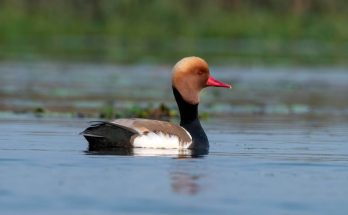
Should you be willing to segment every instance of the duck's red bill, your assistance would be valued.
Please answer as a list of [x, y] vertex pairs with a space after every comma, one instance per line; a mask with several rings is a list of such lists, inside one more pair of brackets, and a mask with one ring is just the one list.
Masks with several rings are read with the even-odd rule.
[[211, 76], [209, 76], [209, 77], [206, 84], [208, 85], [206, 86], [221, 87], [228, 88], [232, 88], [232, 86], [223, 82], [222, 82], [218, 80], [217, 80]]

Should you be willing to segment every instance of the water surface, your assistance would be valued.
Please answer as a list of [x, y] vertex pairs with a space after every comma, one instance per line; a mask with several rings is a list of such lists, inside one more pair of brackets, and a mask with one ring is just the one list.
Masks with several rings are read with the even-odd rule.
[[[115, 109], [154, 105], [164, 102], [171, 107], [176, 108], [171, 92], [170, 79], [170, 67], [149, 65], [125, 66], [90, 64], [39, 62], [30, 63], [16, 62], [0, 62], [0, 214], [192, 214], [323, 214], [348, 214], [348, 97], [348, 74], [344, 68], [281, 68], [212, 66], [211, 71], [217, 78], [234, 85], [234, 90], [211, 89], [203, 91], [200, 110], [210, 113], [208, 119], [202, 122], [211, 143], [209, 154], [201, 156], [190, 156], [187, 151], [142, 149], [134, 149], [131, 153], [122, 151], [97, 153], [87, 151], [87, 143], [79, 134], [88, 124], [89, 119], [74, 118], [74, 114], [65, 115], [60, 113], [97, 113], [106, 104]], [[49, 117], [36, 117], [29, 113], [36, 108], [47, 110]]]
[[210, 154], [197, 158], [179, 155], [175, 152], [138, 150], [134, 155], [101, 155], [86, 152], [87, 146], [86, 141], [78, 134], [87, 124], [88, 119], [37, 118], [25, 115], [9, 115], [0, 117], [0, 214], [228, 214], [348, 214], [348, 120], [342, 117], [270, 116], [226, 116], [222, 118], [211, 118], [203, 123], [211, 143]]

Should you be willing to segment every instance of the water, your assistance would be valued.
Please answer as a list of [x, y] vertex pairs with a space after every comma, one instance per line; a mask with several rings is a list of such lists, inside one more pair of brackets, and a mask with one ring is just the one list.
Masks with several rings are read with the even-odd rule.
[[[234, 85], [233, 90], [211, 89], [203, 91], [200, 110], [210, 113], [208, 119], [202, 122], [211, 143], [209, 154], [202, 156], [192, 156], [186, 151], [168, 150], [134, 149], [131, 153], [122, 151], [97, 153], [87, 151], [87, 141], [78, 133], [88, 126], [89, 119], [77, 118], [74, 113], [82, 113], [86, 116], [91, 113], [97, 113], [106, 104], [112, 105], [115, 109], [131, 107], [135, 105], [146, 106], [164, 102], [175, 109], [170, 86], [170, 67], [145, 65], [135, 66], [117, 66], [113, 65], [40, 62], [32, 63], [0, 62], [0, 214], [144, 214], [309, 214], [322, 215], [331, 214], [348, 215], [348, 84], [348, 74], [345, 68], [314, 68], [212, 67], [213, 74], [219, 79]], [[31, 111], [40, 107], [50, 114], [35, 116]]]
[[210, 154], [197, 158], [166, 151], [138, 151], [131, 155], [101, 155], [87, 152], [87, 143], [78, 133], [87, 126], [87, 119], [52, 118], [38, 118], [28, 115], [9, 115], [0, 117], [0, 214], [162, 214], [326, 214], [348, 214], [348, 119], [343, 117], [271, 116], [226, 116], [222, 118], [211, 118], [203, 123], [211, 143]]

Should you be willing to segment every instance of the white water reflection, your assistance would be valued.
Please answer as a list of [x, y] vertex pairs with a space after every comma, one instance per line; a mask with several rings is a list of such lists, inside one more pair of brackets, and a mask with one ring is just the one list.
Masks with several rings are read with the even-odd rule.
[[126, 155], [131, 156], [152, 157], [154, 156], [159, 157], [170, 157], [174, 158], [183, 159], [194, 157], [198, 158], [208, 154], [208, 150], [201, 150], [179, 149], [167, 149], [147, 148], [114, 148], [106, 151], [100, 150], [102, 151], [86, 151], [86, 154], [93, 155]]

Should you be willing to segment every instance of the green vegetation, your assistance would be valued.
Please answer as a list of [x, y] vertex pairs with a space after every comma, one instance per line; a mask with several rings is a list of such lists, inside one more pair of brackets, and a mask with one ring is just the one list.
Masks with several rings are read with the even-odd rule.
[[[127, 108], [116, 108], [111, 104], [107, 104], [98, 110], [88, 111], [84, 111], [80, 112], [74, 109], [68, 110], [50, 110], [43, 107], [29, 108], [25, 110], [17, 111], [8, 111], [0, 109], [0, 117], [8, 116], [13, 114], [18, 115], [30, 115], [34, 116], [38, 118], [48, 118], [52, 117], [67, 118], [98, 118], [103, 119], [126, 118], [143, 118], [160, 120], [169, 121], [180, 118], [178, 112], [176, 108], [172, 108], [165, 104], [161, 102], [158, 106], [148, 105], [145, 107], [135, 105]], [[199, 114], [200, 119], [204, 120], [208, 119], [210, 114], [204, 111]]]
[[[169, 121], [173, 119], [179, 117], [177, 110], [171, 108], [163, 103], [155, 107], [149, 104], [147, 107], [141, 107], [136, 105], [126, 108], [116, 108], [111, 105], [113, 104], [107, 104], [99, 110], [92, 111], [86, 112], [87, 111], [78, 112], [75, 110], [50, 110], [40, 107], [18, 111], [7, 112], [3, 110], [0, 110], [0, 116], [13, 114], [22, 115], [32, 115], [39, 118], [55, 117], [74, 118], [98, 118], [103, 119], [126, 118], [144, 118], [162, 120]], [[200, 117], [202, 119], [207, 119], [209, 113], [203, 112]]]
[[171, 109], [166, 105], [162, 103], [157, 107], [153, 107], [150, 105], [147, 107], [133, 106], [126, 109], [118, 109], [116, 110], [113, 106], [113, 104], [108, 104], [103, 107], [100, 111], [100, 113], [99, 117], [102, 118], [110, 119], [117, 118], [132, 118], [136, 117], [141, 118], [147, 118], [156, 119], [167, 120], [171, 118], [172, 117], [177, 116], [177, 114], [176, 110]]
[[199, 55], [219, 63], [235, 63], [248, 64], [252, 63], [319, 64], [347, 64], [348, 50], [348, 29], [347, 25], [348, 15], [348, 2], [341, 0], [285, 0], [281, 1], [273, 0], [218, 0], [214, 1], [206, 0], [180, 0], [176, 1], [162, 0], [121, 0], [117, 1], [97, 0], [0, 0], [0, 59], [52, 59], [82, 61], [107, 61], [119, 63], [148, 63], [159, 61], [166, 63], [187, 55]]

